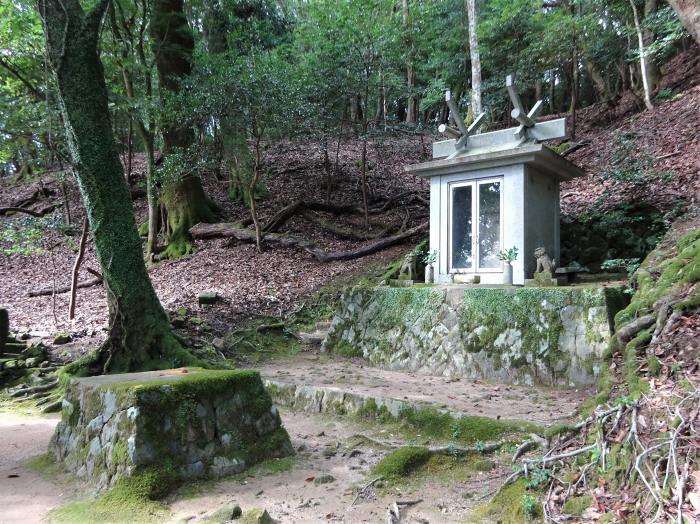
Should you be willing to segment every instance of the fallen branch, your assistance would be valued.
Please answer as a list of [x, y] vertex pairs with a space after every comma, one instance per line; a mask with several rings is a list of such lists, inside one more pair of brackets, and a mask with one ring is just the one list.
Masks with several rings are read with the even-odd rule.
[[587, 146], [591, 143], [587, 142], [582, 142], [580, 143], [576, 143], [572, 145], [566, 150], [562, 153], [561, 152], [560, 156], [565, 157], [569, 155], [575, 151]]
[[[289, 219], [298, 214], [303, 214], [308, 211], [324, 212], [335, 215], [347, 214], [364, 215], [364, 207], [353, 204], [334, 204], [322, 202], [297, 200], [279, 210], [262, 228], [264, 233], [277, 232]], [[429, 205], [429, 201], [412, 191], [406, 191], [388, 198], [380, 205], [371, 206], [368, 210], [368, 214], [380, 214], [390, 209], [394, 206], [401, 200], [407, 199], [410, 201], [415, 201], [425, 206]]]
[[390, 226], [374, 232], [370, 232], [363, 230], [359, 232], [339, 226], [334, 223], [315, 216], [309, 212], [304, 212], [302, 215], [305, 219], [340, 238], [358, 241], [372, 240], [386, 236], [391, 230], [393, 226]]
[[10, 213], [21, 213], [30, 215], [37, 218], [40, 218], [51, 212], [61, 204], [52, 204], [37, 211], [30, 209], [18, 207], [10, 207], [0, 208], [0, 216], [4, 216]]
[[[101, 276], [77, 284], [76, 287], [78, 289], [88, 288], [94, 286], [103, 282], [103, 278]], [[29, 291], [27, 294], [28, 297], [35, 297], [52, 295], [54, 292], [54, 288], [44, 288], [37, 290], [33, 291]], [[60, 294], [67, 293], [71, 291], [71, 286], [63, 286], [55, 289], [55, 294]]]
[[311, 249], [305, 248], [321, 262], [344, 261], [363, 257], [369, 255], [398, 244], [419, 233], [427, 231], [429, 227], [429, 222], [425, 222], [416, 227], [386, 238], [372, 244], [353, 250], [341, 252], [327, 253], [317, 248]]
[[383, 480], [383, 476], [379, 476], [368, 483], [361, 489], [353, 500], [350, 506], [350, 507], [354, 506], [358, 499], [365, 494], [366, 490], [368, 490], [372, 485], [381, 480]]
[[[417, 226], [392, 236], [386, 237], [374, 243], [350, 251], [327, 252], [319, 247], [312, 241], [275, 233], [269, 233], [265, 235], [265, 241], [284, 247], [303, 249], [312, 255], [320, 262], [325, 263], [335, 261], [345, 261], [360, 258], [377, 252], [400, 243], [417, 234], [428, 230], [429, 222], [425, 222]], [[193, 238], [201, 240], [217, 238], [234, 238], [240, 241], [251, 243], [256, 243], [255, 231], [249, 229], [241, 228], [231, 223], [222, 223], [210, 224], [200, 223], [191, 228], [190, 232]]]

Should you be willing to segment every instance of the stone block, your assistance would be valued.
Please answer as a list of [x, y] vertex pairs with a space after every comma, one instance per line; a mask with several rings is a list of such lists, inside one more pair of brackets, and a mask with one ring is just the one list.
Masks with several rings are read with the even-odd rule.
[[216, 291], [208, 290], [203, 290], [198, 295], [198, 301], [199, 305], [208, 305], [216, 303], [219, 299], [219, 295]]
[[205, 476], [217, 477], [240, 472], [265, 459], [292, 455], [293, 450], [276, 408], [264, 388], [258, 373], [253, 371], [206, 370], [191, 368], [73, 379], [68, 386], [62, 406], [62, 419], [56, 428], [49, 450], [72, 472], [85, 480], [99, 491], [111, 487], [121, 478], [164, 467], [182, 480]]

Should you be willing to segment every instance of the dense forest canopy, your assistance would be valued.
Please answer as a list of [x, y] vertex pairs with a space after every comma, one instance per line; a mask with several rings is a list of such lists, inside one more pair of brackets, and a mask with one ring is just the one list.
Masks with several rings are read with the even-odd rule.
[[[108, 84], [114, 130], [121, 149], [147, 150], [140, 127], [143, 123], [157, 150], [163, 150], [164, 132], [172, 122], [187, 123], [198, 138], [160, 164], [157, 177], [182, 176], [184, 168], [193, 171], [222, 161], [222, 144], [233, 134], [247, 139], [301, 136], [324, 139], [344, 127], [371, 136], [387, 132], [410, 132], [446, 121], [445, 90], [450, 89], [465, 112], [471, 101], [472, 83], [467, 6], [462, 0], [420, 1], [405, 0], [303, 1], [241, 0], [184, 2], [185, 30], [191, 32], [194, 47], [185, 60], [191, 61], [191, 69], [175, 79], [187, 89], [159, 94], [157, 70], [160, 47], [154, 28], [171, 16], [151, 0], [115, 0], [109, 8], [102, 31], [100, 48]], [[637, 10], [651, 91], [659, 85], [659, 65], [690, 41], [672, 7], [662, 0], [641, 2], [586, 0], [569, 1], [495, 0], [475, 2], [483, 106], [492, 127], [509, 123], [508, 99], [503, 87], [505, 74], [515, 74], [527, 106], [541, 97], [549, 114], [571, 111], [598, 101], [610, 101], [630, 87], [643, 98], [643, 84], [633, 7]], [[44, 58], [42, 27], [33, 3], [13, 0], [0, 5], [0, 156], [5, 173], [28, 173], [67, 158], [53, 80]], [[254, 160], [248, 152], [238, 152], [222, 169], [229, 174]]]

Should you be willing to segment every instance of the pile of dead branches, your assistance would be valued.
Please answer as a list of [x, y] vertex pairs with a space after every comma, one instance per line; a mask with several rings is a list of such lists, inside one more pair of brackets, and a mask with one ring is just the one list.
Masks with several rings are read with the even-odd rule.
[[[693, 375], [671, 367], [669, 375], [678, 375], [675, 380], [667, 380], [668, 376], [649, 379], [649, 391], [635, 400], [628, 396], [618, 397], [613, 403], [600, 407], [589, 417], [574, 426], [562, 427], [549, 440], [534, 438], [521, 445], [514, 457], [517, 469], [508, 482], [523, 476], [530, 479], [530, 485], [546, 486], [542, 510], [547, 522], [596, 522], [605, 514], [614, 516], [613, 522], [626, 522], [634, 514], [642, 522], [697, 522], [700, 515], [700, 473], [696, 463], [700, 442], [698, 431], [700, 424], [700, 391]], [[572, 497], [590, 496], [590, 504], [581, 515], [566, 514], [566, 501]], [[541, 445], [547, 451], [540, 456], [523, 458], [524, 453]]]

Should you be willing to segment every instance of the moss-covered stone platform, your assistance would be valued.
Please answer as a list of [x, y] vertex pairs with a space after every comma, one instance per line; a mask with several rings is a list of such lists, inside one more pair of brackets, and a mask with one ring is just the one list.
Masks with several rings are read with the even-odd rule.
[[277, 410], [264, 388], [259, 373], [252, 371], [214, 371], [188, 368], [160, 371], [73, 379], [68, 387], [63, 405], [62, 418], [52, 439], [50, 450], [68, 469], [100, 490], [113, 486], [120, 478], [142, 474], [155, 474], [169, 481], [204, 476], [216, 477], [237, 473], [267, 458], [287, 456], [293, 453], [289, 438], [283, 427]]
[[373, 365], [390, 369], [401, 369], [436, 375], [475, 378], [520, 384], [571, 385], [595, 383], [609, 341], [614, 314], [626, 304], [626, 297], [620, 287], [578, 287], [544, 288], [436, 286], [405, 288], [353, 288], [346, 291], [336, 312], [324, 348], [329, 351], [365, 357]]

